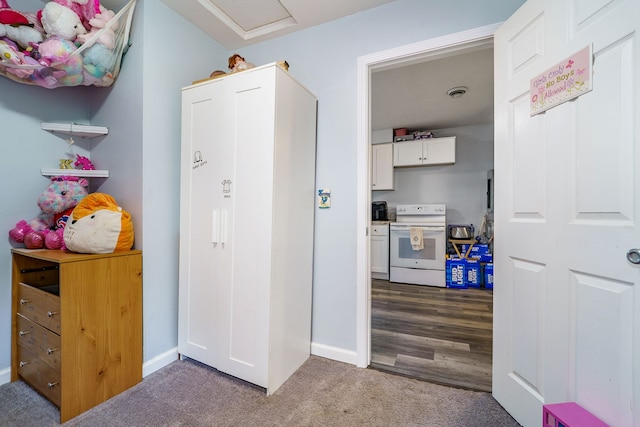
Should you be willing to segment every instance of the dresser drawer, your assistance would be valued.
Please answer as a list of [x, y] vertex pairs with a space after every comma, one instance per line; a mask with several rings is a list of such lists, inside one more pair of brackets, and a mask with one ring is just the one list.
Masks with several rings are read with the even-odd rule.
[[17, 313], [17, 326], [18, 330], [16, 338], [17, 344], [28, 351], [50, 367], [59, 371], [61, 367], [60, 357], [61, 353], [61, 341], [60, 336], [49, 330], [33, 322]]
[[18, 288], [18, 313], [50, 330], [60, 334], [61, 332], [60, 317], [60, 299], [58, 295], [39, 289], [23, 283], [19, 283]]
[[19, 345], [17, 349], [18, 365], [18, 374], [23, 380], [41, 393], [52, 402], [59, 407], [61, 400], [61, 374], [59, 370], [54, 369], [46, 364], [26, 348]]

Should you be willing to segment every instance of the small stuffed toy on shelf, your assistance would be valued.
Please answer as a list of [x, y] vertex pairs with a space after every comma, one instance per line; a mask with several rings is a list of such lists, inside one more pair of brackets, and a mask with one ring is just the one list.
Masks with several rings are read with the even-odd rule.
[[9, 237], [13, 242], [22, 243], [29, 249], [60, 249], [64, 247], [64, 242], [62, 238], [62, 232], [66, 225], [70, 214], [79, 202], [88, 195], [88, 181], [84, 178], [68, 176], [51, 177], [50, 183], [37, 199], [37, 205], [42, 211], [35, 219], [19, 221], [14, 228], [9, 231]]
[[84, 170], [95, 170], [95, 167], [91, 161], [86, 157], [80, 155], [76, 155], [77, 160], [74, 163], [77, 169]]

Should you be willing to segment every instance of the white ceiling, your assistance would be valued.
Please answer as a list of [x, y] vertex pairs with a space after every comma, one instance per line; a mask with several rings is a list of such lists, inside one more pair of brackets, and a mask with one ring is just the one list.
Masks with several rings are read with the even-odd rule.
[[[413, 130], [422, 129], [427, 130], [469, 125], [493, 123], [493, 51], [490, 47], [463, 50], [426, 61], [415, 61], [411, 64], [373, 72], [371, 86], [372, 117], [371, 122], [372, 130], [403, 127]], [[160, 0], [230, 51], [363, 11], [396, 0]], [[447, 90], [457, 86], [467, 86], [469, 91], [461, 98], [453, 99], [446, 94]], [[117, 3], [124, 0], [104, 0], [103, 3]]]
[[[490, 45], [479, 49], [473, 48], [442, 58], [424, 61], [414, 64], [372, 73], [371, 84], [371, 125], [373, 130], [392, 128], [407, 128], [411, 130], [431, 130], [453, 127], [493, 123], [493, 49]], [[467, 87], [467, 93], [458, 98], [452, 98], [446, 93], [449, 89], [461, 86]]]
[[369, 9], [396, 0], [160, 0], [214, 39], [228, 50], [233, 50], [320, 24]]

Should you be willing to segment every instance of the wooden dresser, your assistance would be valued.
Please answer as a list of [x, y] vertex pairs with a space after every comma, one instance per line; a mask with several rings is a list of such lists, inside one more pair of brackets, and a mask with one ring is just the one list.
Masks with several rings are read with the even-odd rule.
[[59, 407], [61, 424], [140, 382], [142, 375], [142, 252], [137, 250], [107, 254], [80, 254], [57, 250], [12, 249], [12, 324], [11, 381], [23, 380]]

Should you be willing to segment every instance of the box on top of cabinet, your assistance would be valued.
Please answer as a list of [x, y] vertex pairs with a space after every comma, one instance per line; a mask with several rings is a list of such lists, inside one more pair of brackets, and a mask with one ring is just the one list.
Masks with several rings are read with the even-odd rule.
[[382, 130], [372, 131], [371, 136], [371, 144], [376, 144], [393, 142], [393, 129], [384, 129]]

